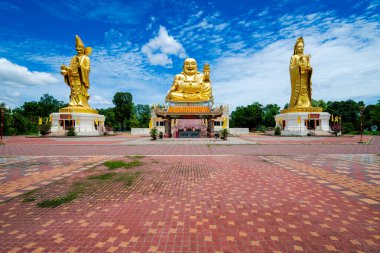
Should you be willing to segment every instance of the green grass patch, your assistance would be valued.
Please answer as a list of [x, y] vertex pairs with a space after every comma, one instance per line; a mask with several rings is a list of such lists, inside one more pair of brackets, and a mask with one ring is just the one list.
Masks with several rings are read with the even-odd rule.
[[136, 160], [126, 163], [124, 167], [126, 168], [130, 168], [139, 166], [143, 165], [141, 164], [143, 163], [138, 160]]
[[130, 168], [139, 166], [143, 165], [141, 164], [143, 163], [138, 160], [134, 160], [130, 162], [118, 161], [108, 161], [103, 164], [107, 167], [108, 167], [108, 170], [113, 170], [124, 167], [125, 168]]
[[36, 200], [36, 197], [31, 195], [35, 194], [36, 190], [32, 190], [32, 191], [27, 192], [24, 194], [23, 195], [23, 202], [27, 203], [28, 202], [32, 202]]
[[80, 182], [75, 182], [73, 185], [73, 189], [65, 195], [63, 196], [51, 199], [44, 200], [38, 203], [37, 204], [38, 207], [45, 208], [54, 208], [59, 206], [65, 203], [67, 203], [71, 202], [77, 198], [80, 194], [84, 192], [85, 188], [87, 188], [89, 184], [84, 181], [78, 181]]
[[23, 200], [24, 203], [32, 202], [36, 200], [36, 197], [31, 196], [29, 197], [25, 197]]
[[104, 173], [106, 174], [94, 175], [88, 176], [87, 179], [94, 180], [107, 180], [112, 178], [116, 173]]
[[110, 170], [113, 170], [119, 168], [124, 167], [128, 164], [123, 161], [107, 161], [103, 164]]
[[56, 198], [44, 200], [44, 201], [38, 203], [37, 206], [41, 208], [54, 208], [66, 203], [72, 202], [74, 200], [79, 196], [80, 192], [81, 191], [71, 191], [64, 196]]
[[128, 187], [132, 186], [136, 179], [140, 176], [141, 172], [137, 172], [133, 173], [127, 173], [119, 174], [118, 177], [116, 177], [114, 181], [116, 182], [120, 182], [124, 183], [124, 186], [128, 188]]

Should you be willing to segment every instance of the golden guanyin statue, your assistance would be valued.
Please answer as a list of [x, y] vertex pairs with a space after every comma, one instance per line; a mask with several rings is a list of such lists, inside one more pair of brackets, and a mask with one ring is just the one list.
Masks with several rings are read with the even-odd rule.
[[191, 58], [187, 58], [184, 62], [183, 71], [175, 76], [172, 86], [168, 93], [166, 97], [166, 101], [173, 102], [205, 102], [213, 100], [211, 84], [210, 79], [210, 68], [208, 64], [204, 64], [203, 74], [198, 72], [197, 63], [195, 59]]
[[291, 85], [291, 96], [289, 106], [289, 108], [284, 111], [292, 111], [296, 112], [309, 111], [318, 111], [323, 109], [312, 107], [312, 100], [311, 96], [312, 92], [312, 85], [311, 78], [313, 69], [310, 64], [311, 55], [304, 55], [304, 41], [301, 36], [297, 41], [294, 46], [294, 51], [293, 55], [290, 60], [290, 66], [289, 66]]
[[294, 47], [294, 53], [291, 58], [289, 67], [291, 83], [291, 96], [289, 106], [289, 108], [296, 107], [311, 107], [311, 88], [312, 84], [311, 82], [312, 68], [310, 64], [310, 55], [304, 55], [304, 41], [302, 37], [299, 37]]
[[68, 107], [60, 109], [60, 112], [69, 111], [85, 112], [96, 113], [96, 111], [89, 106], [88, 101], [90, 97], [88, 93], [88, 89], [90, 88], [89, 76], [90, 72], [90, 60], [89, 56], [92, 51], [92, 47], [85, 47], [83, 42], [77, 34], [75, 39], [76, 43], [76, 48], [77, 54], [72, 58], [69, 66], [68, 67], [63, 64], [61, 67], [61, 74], [63, 75], [65, 83], [70, 87], [70, 101]]

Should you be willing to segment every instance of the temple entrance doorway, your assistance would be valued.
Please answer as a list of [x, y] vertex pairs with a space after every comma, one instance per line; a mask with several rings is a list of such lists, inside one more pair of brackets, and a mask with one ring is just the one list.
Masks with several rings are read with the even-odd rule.
[[309, 120], [307, 122], [307, 129], [311, 130], [315, 130], [316, 128], [316, 121], [313, 119]]
[[177, 119], [175, 120], [175, 124], [173, 127], [173, 136], [177, 137], [178, 138], [195, 138], [206, 137], [207, 135], [207, 126], [204, 119]]

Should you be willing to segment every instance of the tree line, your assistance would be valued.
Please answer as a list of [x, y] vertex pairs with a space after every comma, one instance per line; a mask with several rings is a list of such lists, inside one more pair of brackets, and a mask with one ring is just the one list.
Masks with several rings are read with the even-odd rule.
[[[3, 131], [4, 135], [13, 135], [34, 134], [38, 134], [38, 121], [41, 116], [44, 124], [48, 120], [51, 113], [58, 112], [60, 108], [66, 107], [67, 103], [60, 101], [48, 94], [44, 94], [39, 101], [34, 101], [26, 102], [21, 106], [14, 109], [7, 108], [6, 103], [0, 103], [0, 107], [4, 108], [4, 122]], [[117, 92], [113, 98], [114, 107], [112, 107], [105, 109], [97, 109], [99, 113], [106, 116], [105, 126], [113, 130], [120, 131], [130, 130], [131, 127], [148, 127], [150, 119], [150, 109], [149, 105], [138, 104], [134, 105], [132, 94], [128, 92]]]
[[[51, 113], [58, 112], [60, 108], [67, 106], [63, 101], [59, 101], [49, 94], [44, 94], [39, 101], [34, 101], [26, 102], [21, 106], [12, 110], [7, 108], [5, 103], [0, 103], [0, 107], [5, 108], [4, 117], [4, 135], [34, 134], [38, 133], [38, 119], [42, 116], [44, 123], [48, 118]], [[115, 131], [126, 131], [136, 127], [147, 128], [151, 117], [151, 107], [146, 104], [134, 104], [132, 94], [128, 92], [117, 92], [114, 96], [112, 101], [115, 106], [104, 109], [98, 109], [99, 114], [105, 115], [106, 119], [105, 124], [106, 127]], [[370, 129], [372, 125], [377, 125], [380, 129], [380, 99], [376, 105], [367, 105], [366, 107], [362, 101], [356, 102], [352, 100], [340, 101], [311, 100], [314, 107], [322, 107], [323, 110], [341, 118], [343, 133], [360, 131], [360, 109], [364, 108], [362, 121], [364, 129]], [[231, 113], [230, 122], [230, 127], [234, 127], [249, 128], [251, 131], [256, 130], [264, 130], [275, 126], [275, 121], [274, 116], [280, 113], [281, 107], [276, 104], [269, 104], [264, 106], [257, 102], [255, 102], [250, 105], [244, 106], [239, 106]], [[283, 108], [287, 108], [287, 103]]]
[[[365, 105], [363, 101], [356, 102], [352, 100], [340, 101], [330, 101], [326, 102], [323, 100], [312, 100], [312, 107], [322, 107], [324, 111], [336, 116], [341, 117], [342, 133], [354, 133], [360, 131], [361, 113], [361, 107], [363, 110], [363, 115], [362, 119], [363, 123], [363, 128], [370, 130], [371, 126], [375, 125], [380, 128], [380, 99], [376, 105]], [[274, 116], [280, 113], [280, 107], [276, 104], [269, 104], [264, 106], [257, 102], [255, 102], [250, 105], [237, 107], [231, 114], [230, 127], [237, 127], [248, 128], [251, 130], [265, 130], [265, 128], [276, 126]], [[288, 107], [288, 104], [285, 104], [284, 109]]]

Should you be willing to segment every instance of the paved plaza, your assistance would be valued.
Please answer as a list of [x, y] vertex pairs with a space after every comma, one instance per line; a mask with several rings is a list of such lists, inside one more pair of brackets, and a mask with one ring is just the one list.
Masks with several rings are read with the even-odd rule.
[[[251, 135], [230, 138], [226, 141], [211, 139], [177, 139], [150, 141], [148, 137], [135, 137], [128, 135], [102, 137], [62, 138], [28, 138], [21, 136], [4, 138], [5, 145], [0, 145], [0, 252], [251, 252], [380, 252], [380, 137], [363, 136], [365, 143], [358, 143], [361, 136], [327, 137], [282, 137]], [[123, 162], [124, 166], [112, 169], [106, 166], [109, 161]], [[42, 206], [54, 199], [66, 200], [55, 207]]]

